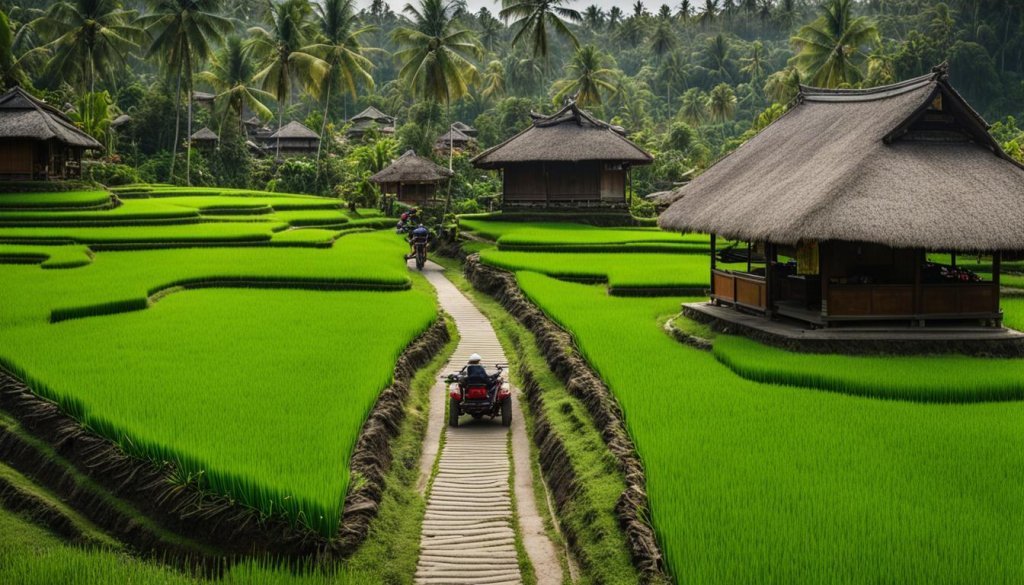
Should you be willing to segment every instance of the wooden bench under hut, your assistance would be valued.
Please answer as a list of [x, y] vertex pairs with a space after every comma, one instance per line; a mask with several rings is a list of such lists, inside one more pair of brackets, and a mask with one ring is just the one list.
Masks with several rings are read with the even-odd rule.
[[[988, 125], [950, 84], [944, 66], [925, 76], [881, 88], [832, 90], [802, 87], [795, 104], [786, 114], [678, 191], [680, 196], [658, 220], [665, 230], [711, 233], [711, 305], [732, 307], [762, 317], [761, 323], [783, 316], [815, 329], [844, 324], [879, 327], [932, 325], [1001, 328], [999, 271], [1001, 252], [1024, 249], [1024, 168], [1007, 156], [987, 131]], [[987, 260], [972, 272], [956, 265], [966, 255]], [[721, 315], [720, 308], [703, 309]]]
[[429, 159], [416, 155], [414, 151], [408, 150], [389, 165], [369, 178], [370, 181], [379, 185], [384, 195], [393, 195], [397, 201], [412, 206], [428, 205], [434, 202], [440, 185], [454, 174], [450, 171], [436, 164]]
[[653, 157], [624, 136], [624, 130], [597, 119], [574, 104], [570, 103], [552, 116], [534, 115], [533, 125], [502, 143], [486, 150], [472, 159], [474, 166], [485, 169], [498, 169], [502, 171], [502, 205], [504, 209], [529, 207], [550, 208], [570, 208], [591, 207], [628, 208], [627, 187], [630, 182], [630, 170], [633, 166], [653, 163]]
[[60, 110], [39, 100], [16, 85], [0, 97], [0, 180], [43, 180], [80, 178], [81, 174], [81, 160], [84, 150], [103, 150], [102, 144], [81, 130]]

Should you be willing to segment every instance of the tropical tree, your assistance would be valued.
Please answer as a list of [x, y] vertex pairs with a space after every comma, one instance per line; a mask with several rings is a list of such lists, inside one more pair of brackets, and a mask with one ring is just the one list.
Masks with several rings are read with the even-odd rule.
[[[482, 49], [473, 32], [461, 26], [456, 19], [461, 6], [455, 1], [443, 0], [421, 0], [419, 8], [407, 3], [403, 10], [408, 17], [408, 24], [397, 28], [392, 33], [393, 40], [402, 48], [396, 53], [397, 59], [403, 64], [398, 76], [412, 92], [416, 96], [435, 101], [445, 101], [447, 125], [451, 127], [451, 102], [460, 98], [468, 93], [470, 82], [475, 80], [478, 74], [472, 60], [482, 56]], [[450, 186], [448, 195], [445, 213], [450, 203]], [[450, 152], [449, 161], [449, 171], [452, 165], [452, 157]]]
[[559, 35], [569, 40], [575, 48], [579, 46], [578, 40], [569, 28], [567, 22], [580, 23], [583, 19], [582, 15], [577, 11], [568, 7], [572, 0], [509, 0], [499, 14], [504, 20], [516, 19], [512, 26], [518, 28], [512, 41], [513, 47], [528, 38], [534, 55], [547, 58], [549, 50], [548, 45], [548, 29], [549, 25]]
[[36, 50], [43, 51], [51, 55], [46, 67], [46, 73], [94, 94], [97, 77], [110, 77], [116, 63], [124, 64], [129, 53], [136, 48], [141, 37], [139, 29], [132, 24], [136, 12], [123, 9], [118, 0], [64, 0], [51, 5], [44, 15], [32, 21], [30, 25], [47, 42]]
[[81, 94], [75, 102], [74, 107], [67, 115], [78, 127], [101, 143], [109, 153], [112, 149], [112, 132], [110, 132], [110, 124], [114, 115], [113, 102], [107, 90], [102, 92], [88, 93]]
[[732, 79], [730, 68], [732, 64], [731, 55], [731, 46], [729, 42], [721, 33], [709, 39], [704, 54], [704, 62], [705, 66], [709, 71], [714, 72], [719, 79]]
[[678, 44], [678, 40], [669, 21], [660, 18], [650, 37], [650, 48], [653, 53], [660, 58], [676, 48]]
[[[187, 137], [192, 135], [192, 95], [194, 68], [198, 62], [204, 62], [212, 56], [214, 44], [222, 40], [233, 28], [231, 21], [218, 13], [220, 0], [149, 0], [151, 12], [140, 18], [139, 23], [152, 40], [147, 55], [159, 59], [169, 75], [176, 76], [176, 114], [175, 137], [170, 172], [173, 179], [179, 137], [181, 88], [184, 82], [188, 108]], [[191, 185], [191, 142], [189, 139], [186, 158], [186, 183]]]
[[695, 126], [701, 126], [708, 119], [708, 98], [699, 88], [691, 88], [684, 93], [682, 99], [682, 105], [679, 113], [683, 120], [689, 124]]
[[0, 90], [19, 85], [26, 85], [28, 78], [22, 66], [21, 60], [15, 53], [14, 31], [6, 14], [0, 9]]
[[737, 98], [731, 86], [726, 83], [720, 83], [713, 88], [708, 97], [708, 110], [713, 120], [721, 124], [723, 141], [725, 138], [725, 122], [733, 118], [736, 111]]
[[577, 49], [567, 67], [568, 77], [555, 84], [555, 101], [560, 103], [567, 97], [572, 96], [579, 106], [601, 105], [602, 101], [602, 92], [615, 92], [614, 71], [607, 67], [609, 58], [592, 45], [586, 45]]
[[497, 60], [493, 60], [488, 63], [483, 76], [484, 88], [482, 91], [482, 95], [487, 98], [493, 98], [505, 95], [505, 68], [501, 61]]
[[693, 15], [694, 10], [692, 2], [689, 0], [681, 0], [677, 14], [678, 19], [684, 23], [689, 21]]
[[610, 29], [614, 29], [618, 27], [623, 20], [623, 14], [621, 8], [618, 6], [614, 6], [609, 9], [608, 14], [607, 22]]
[[[317, 42], [301, 50], [320, 56], [327, 64], [328, 68], [322, 85], [324, 108], [320, 136], [325, 137], [332, 88], [337, 88], [355, 98], [357, 85], [361, 83], [372, 89], [374, 82], [370, 71], [373, 65], [365, 55], [367, 51], [361, 44], [360, 37], [374, 30], [373, 26], [360, 26], [355, 15], [354, 0], [321, 0], [314, 8], [319, 34]], [[316, 161], [318, 168], [323, 138], [319, 143], [317, 151]]]
[[605, 21], [605, 12], [599, 7], [591, 3], [584, 11], [582, 16], [585, 27], [592, 32], [598, 32], [603, 29]]
[[494, 18], [486, 8], [481, 8], [478, 18], [480, 29], [480, 41], [483, 47], [489, 51], [495, 51], [500, 41], [505, 28], [499, 19]]
[[273, 95], [256, 87], [254, 81], [255, 69], [251, 57], [245, 49], [243, 42], [238, 36], [230, 36], [223, 47], [212, 60], [209, 69], [198, 74], [199, 79], [213, 87], [215, 91], [215, 106], [221, 114], [221, 127], [229, 114], [235, 116], [240, 127], [242, 122], [243, 110], [248, 108], [265, 121], [274, 115], [264, 102], [273, 99]]
[[719, 11], [718, 0], [705, 0], [705, 4], [703, 10], [699, 16], [698, 19], [701, 25], [705, 27], [711, 26], [715, 21]]
[[879, 33], [874, 23], [866, 17], [853, 17], [853, 0], [831, 0], [822, 7], [822, 15], [813, 22], [801, 28], [790, 41], [799, 52], [789, 62], [799, 69], [803, 78], [815, 86], [832, 88], [856, 84], [863, 79], [861, 64], [866, 58], [865, 48], [876, 45], [879, 41]]
[[775, 72], [768, 76], [764, 86], [765, 95], [775, 103], [786, 105], [797, 96], [801, 79], [799, 71], [794, 67], [788, 67]]
[[755, 41], [751, 47], [751, 51], [748, 57], [739, 59], [742, 66], [740, 72], [749, 75], [750, 82], [756, 87], [759, 86], [766, 73], [768, 66], [767, 59], [763, 45], [760, 41]]
[[[271, 5], [265, 21], [266, 28], [260, 26], [248, 28], [249, 38], [247, 49], [260, 64], [254, 79], [261, 84], [262, 89], [273, 95], [277, 101], [279, 129], [283, 124], [283, 115], [290, 103], [293, 89], [297, 86], [314, 95], [318, 94], [320, 86], [328, 74], [331, 65], [313, 54], [307, 49], [315, 39], [318, 31], [311, 18], [312, 10], [307, 0], [285, 0]], [[280, 158], [280, 136], [276, 145], [276, 157]]]

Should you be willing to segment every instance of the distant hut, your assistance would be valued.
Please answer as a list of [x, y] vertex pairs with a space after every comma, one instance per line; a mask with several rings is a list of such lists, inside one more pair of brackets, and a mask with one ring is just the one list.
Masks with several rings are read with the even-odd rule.
[[471, 138], [476, 138], [478, 134], [477, 130], [471, 126], [460, 121], [455, 121], [452, 126], [457, 130], [463, 134]]
[[297, 121], [291, 121], [269, 136], [267, 142], [267, 147], [277, 153], [278, 141], [280, 139], [280, 156], [304, 156], [316, 154], [321, 139], [317, 133]]
[[[715, 303], [770, 317], [783, 316], [817, 327], [849, 322], [886, 321], [923, 325], [930, 321], [971, 320], [998, 326], [1001, 318], [999, 276], [1001, 251], [1024, 249], [1024, 168], [1008, 157], [987, 131], [988, 125], [949, 83], [945, 66], [928, 75], [884, 87], [836, 90], [801, 87], [796, 104], [786, 114], [680, 190], [680, 196], [658, 220], [664, 229], [712, 233], [711, 298]], [[957, 253], [991, 253], [991, 274], [985, 278], [957, 266]], [[725, 258], [742, 264], [722, 267], [723, 256], [714, 252], [721, 237], [740, 242]]]
[[370, 181], [379, 184], [383, 193], [394, 195], [397, 201], [410, 205], [418, 206], [428, 204], [435, 200], [439, 185], [450, 178], [453, 173], [447, 169], [439, 166], [429, 159], [416, 155], [413, 150], [408, 150], [384, 169], [370, 177]]
[[458, 129], [453, 126], [449, 131], [439, 137], [435, 143], [435, 150], [439, 151], [447, 152], [451, 149], [459, 151], [467, 149], [475, 140]]
[[216, 145], [219, 139], [216, 133], [215, 133], [207, 127], [203, 127], [192, 134], [190, 138], [192, 143], [198, 148], [208, 150], [212, 150]]
[[110, 127], [118, 130], [128, 124], [132, 121], [132, 117], [127, 114], [120, 114], [110, 123]]
[[632, 166], [651, 164], [653, 157], [624, 136], [622, 129], [598, 120], [571, 102], [554, 115], [546, 117], [535, 115], [532, 126], [500, 144], [483, 152], [471, 160], [476, 167], [487, 169], [501, 169], [503, 173], [503, 207], [627, 207], [626, 190]]
[[371, 106], [347, 120], [351, 125], [345, 135], [351, 139], [360, 139], [368, 132], [375, 129], [378, 132], [385, 135], [394, 134], [395, 130], [394, 126], [395, 118], [384, 113], [372, 106]]
[[207, 107], [212, 108], [216, 98], [214, 94], [206, 92], [198, 91], [193, 91], [192, 94], [193, 102]]
[[81, 160], [84, 150], [102, 150], [102, 145], [92, 137], [78, 129], [64, 113], [32, 96], [19, 87], [14, 87], [0, 97], [0, 180], [51, 179], [78, 178], [81, 174]]

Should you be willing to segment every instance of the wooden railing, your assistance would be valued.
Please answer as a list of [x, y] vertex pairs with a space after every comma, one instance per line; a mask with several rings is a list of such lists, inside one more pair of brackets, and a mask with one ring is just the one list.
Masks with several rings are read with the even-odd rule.
[[712, 276], [711, 299], [719, 303], [724, 303], [764, 313], [767, 309], [767, 285], [764, 277], [746, 273], [712, 269]]

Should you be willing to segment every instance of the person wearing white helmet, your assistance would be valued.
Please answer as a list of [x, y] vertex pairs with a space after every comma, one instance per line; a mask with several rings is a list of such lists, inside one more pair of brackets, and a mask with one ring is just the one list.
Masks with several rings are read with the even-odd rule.
[[484, 379], [488, 377], [486, 369], [482, 364], [482, 358], [478, 353], [473, 353], [469, 358], [466, 366], [464, 367], [463, 372], [465, 378]]

